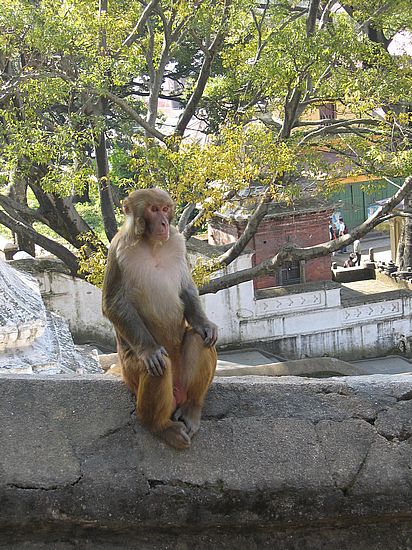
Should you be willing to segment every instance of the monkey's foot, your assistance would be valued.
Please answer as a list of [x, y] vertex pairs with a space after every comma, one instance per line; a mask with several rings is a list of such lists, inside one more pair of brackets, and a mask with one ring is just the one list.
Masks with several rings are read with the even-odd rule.
[[184, 449], [189, 447], [191, 443], [191, 439], [187, 432], [185, 424], [182, 422], [177, 421], [173, 421], [166, 429], [156, 434], [163, 439], [166, 443], [175, 448], [180, 449]]
[[186, 428], [187, 435], [191, 438], [198, 432], [200, 427], [201, 413], [202, 408], [198, 405], [194, 405], [189, 403], [185, 403], [185, 404], [177, 408], [173, 414], [172, 418], [174, 421], [178, 421], [183, 422]]

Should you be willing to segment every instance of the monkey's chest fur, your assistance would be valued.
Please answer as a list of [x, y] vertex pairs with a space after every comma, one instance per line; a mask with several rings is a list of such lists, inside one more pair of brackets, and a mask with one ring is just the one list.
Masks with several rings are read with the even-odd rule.
[[154, 252], [149, 247], [131, 247], [125, 250], [119, 259], [124, 276], [123, 278], [127, 283], [125, 290], [127, 298], [134, 306], [150, 331], [159, 343], [180, 343], [184, 326], [184, 307], [180, 297], [183, 281], [188, 277], [188, 269], [184, 252], [180, 242], [175, 238], [168, 241]]

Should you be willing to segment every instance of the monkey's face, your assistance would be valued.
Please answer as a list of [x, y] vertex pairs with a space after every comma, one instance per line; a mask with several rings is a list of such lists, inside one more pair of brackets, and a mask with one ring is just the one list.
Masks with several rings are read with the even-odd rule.
[[145, 209], [144, 216], [146, 224], [146, 237], [153, 242], [164, 242], [169, 239], [170, 229], [170, 220], [172, 216], [172, 211], [170, 205], [159, 203], [149, 204]]

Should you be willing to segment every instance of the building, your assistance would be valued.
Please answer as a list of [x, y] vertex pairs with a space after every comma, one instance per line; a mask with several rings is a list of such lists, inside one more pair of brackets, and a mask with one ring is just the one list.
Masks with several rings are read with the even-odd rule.
[[[313, 246], [329, 240], [328, 222], [332, 210], [331, 205], [318, 203], [304, 206], [295, 204], [294, 208], [277, 205], [272, 206], [267, 216], [263, 219], [258, 228], [248, 247], [254, 251], [252, 262], [253, 266], [275, 255], [284, 244], [291, 243], [300, 247]], [[273, 276], [265, 276], [254, 281], [254, 291], [272, 287], [331, 280], [330, 255], [303, 262], [289, 262], [281, 267]], [[236, 242], [245, 229], [247, 222], [247, 215], [234, 212], [226, 214], [219, 214], [209, 223], [208, 238], [210, 244], [221, 245]]]

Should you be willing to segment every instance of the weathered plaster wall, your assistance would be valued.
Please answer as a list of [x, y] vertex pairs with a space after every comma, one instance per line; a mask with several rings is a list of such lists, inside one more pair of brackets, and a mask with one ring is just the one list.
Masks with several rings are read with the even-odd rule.
[[[219, 327], [219, 346], [259, 346], [290, 359], [328, 355], [345, 359], [381, 355], [400, 349], [410, 352], [412, 336], [411, 314], [412, 308], [412, 292], [406, 289], [367, 297], [363, 301], [341, 304], [341, 284], [330, 282], [323, 282], [260, 291], [256, 299], [252, 281], [201, 298], [207, 313]], [[114, 346], [114, 335], [111, 325], [101, 314], [101, 291], [88, 283], [52, 269], [37, 269], [32, 272], [37, 276], [46, 307], [66, 318], [77, 342], [94, 342], [104, 346]], [[251, 267], [251, 255], [243, 255], [229, 266], [228, 273]]]
[[[362, 300], [356, 300], [352, 303], [342, 304], [341, 297], [341, 288], [339, 284], [330, 282], [306, 284], [261, 291], [257, 300], [255, 296], [252, 282], [248, 282], [205, 297], [205, 305], [208, 315], [219, 325], [219, 345], [254, 345], [261, 342], [266, 349], [293, 359], [327, 355], [342, 358], [377, 356], [400, 348], [410, 352], [412, 332], [411, 320], [412, 302], [412, 293], [407, 290], [367, 296]], [[247, 256], [242, 256], [235, 265], [229, 267], [232, 270], [246, 269], [251, 263]]]
[[103, 317], [101, 307], [101, 290], [85, 281], [71, 276], [60, 260], [48, 259], [26, 259], [9, 262], [14, 267], [30, 273], [37, 278], [43, 301], [48, 310], [60, 315], [68, 321], [71, 333], [77, 343], [93, 342], [104, 347], [113, 347], [115, 343], [114, 331], [109, 321]]
[[188, 451], [176, 452], [141, 428], [135, 419], [133, 399], [122, 383], [109, 377], [0, 377], [0, 547], [7, 549], [144, 549], [263, 549], [406, 550], [412, 547], [412, 381], [410, 376], [381, 376], [319, 380], [284, 377], [277, 380], [266, 378], [221, 379], [213, 383], [207, 399], [201, 430]]

